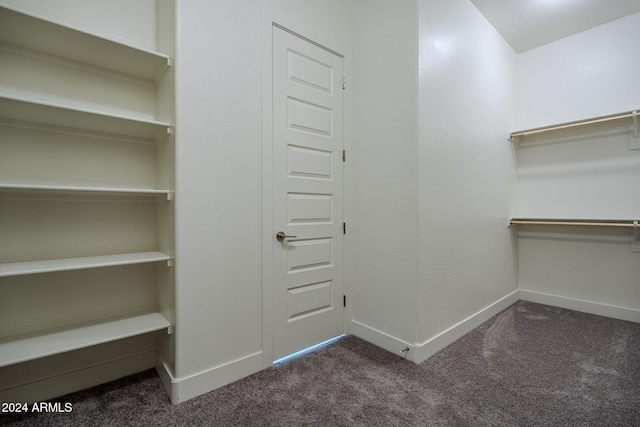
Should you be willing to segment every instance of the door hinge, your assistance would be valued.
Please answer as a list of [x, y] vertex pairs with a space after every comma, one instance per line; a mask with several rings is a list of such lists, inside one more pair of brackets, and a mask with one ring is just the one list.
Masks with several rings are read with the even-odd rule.
[[343, 77], [343, 90], [345, 90], [347, 86], [346, 79], [346, 77]]
[[346, 295], [343, 295], [343, 307], [346, 307]]
[[346, 235], [346, 224], [347, 223], [343, 222], [343, 234]]
[[346, 160], [346, 150], [342, 150], [342, 159], [344, 163]]

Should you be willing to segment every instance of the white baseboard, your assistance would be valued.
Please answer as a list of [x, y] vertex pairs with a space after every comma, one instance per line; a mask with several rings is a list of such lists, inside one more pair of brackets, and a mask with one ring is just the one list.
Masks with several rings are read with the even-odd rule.
[[405, 357], [402, 350], [409, 348], [408, 352], [406, 352], [406, 356], [407, 360], [414, 361], [413, 356], [413, 345], [403, 340], [383, 332], [364, 324], [354, 320], [351, 320], [350, 334], [351, 334], [373, 344], [390, 352], [396, 354], [400, 357]]
[[1, 390], [0, 397], [0, 402], [38, 402], [57, 397], [111, 381], [149, 369], [154, 367], [156, 351], [150, 351], [75, 370], [61, 374]]
[[483, 323], [510, 306], [519, 300], [519, 292], [516, 290], [465, 319], [423, 343], [415, 345], [413, 361], [419, 364], [454, 342]]
[[182, 378], [175, 378], [169, 368], [158, 358], [156, 362], [156, 368], [163, 382], [173, 404], [178, 404], [248, 376], [263, 369], [262, 351], [256, 353], [190, 376]]
[[617, 319], [640, 323], [640, 310], [616, 306], [595, 302], [560, 296], [521, 289], [519, 293], [521, 300], [569, 309], [586, 313], [598, 315]]

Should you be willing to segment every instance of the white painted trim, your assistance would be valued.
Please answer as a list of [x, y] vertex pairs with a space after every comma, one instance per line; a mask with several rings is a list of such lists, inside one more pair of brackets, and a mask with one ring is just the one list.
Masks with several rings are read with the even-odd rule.
[[347, 231], [343, 239], [343, 292], [347, 299], [347, 303], [344, 312], [344, 331], [347, 335], [351, 334], [351, 321], [353, 317], [354, 295], [351, 283], [355, 282], [354, 262], [355, 210], [353, 204], [355, 191], [354, 186], [355, 181], [353, 168], [355, 153], [353, 146], [353, 89], [353, 72], [351, 58], [348, 53], [343, 62], [343, 72], [347, 80], [347, 87], [343, 92], [343, 147], [346, 151], [346, 162], [343, 162], [343, 220], [347, 225]]
[[402, 350], [408, 347], [409, 349], [406, 358], [408, 360], [414, 361], [414, 345], [407, 342], [401, 339], [354, 320], [351, 320], [351, 326], [350, 328], [351, 334], [360, 338], [394, 354], [396, 354], [400, 357], [404, 357]]
[[507, 295], [444, 331], [421, 344], [416, 344], [413, 357], [413, 361], [419, 364], [423, 362], [436, 353], [448, 346], [508, 307], [515, 303], [519, 300], [519, 292], [516, 290]]
[[246, 356], [202, 372], [182, 378], [174, 378], [166, 363], [159, 358], [157, 360], [156, 367], [163, 383], [169, 394], [172, 404], [177, 404], [209, 392], [255, 373], [263, 369], [263, 356], [262, 351]]
[[262, 309], [263, 314], [262, 325], [262, 353], [263, 357], [262, 366], [266, 368], [272, 365], [274, 358], [274, 332], [273, 319], [274, 315], [273, 300], [273, 247], [272, 240], [273, 208], [273, 133], [272, 56], [273, 37], [272, 32], [274, 18], [273, 13], [263, 7], [262, 16], [262, 106], [261, 110], [262, 130]]
[[159, 353], [156, 353], [155, 364], [155, 368], [165, 389], [170, 400], [174, 403], [172, 397], [172, 381], [175, 376], [170, 366], [162, 357]]
[[156, 351], [150, 351], [134, 355], [61, 374], [6, 389], [0, 391], [0, 402], [26, 402], [30, 403], [50, 399], [122, 378], [154, 367]]
[[623, 320], [640, 323], [640, 310], [616, 306], [590, 301], [566, 297], [521, 289], [519, 293], [521, 300], [574, 310], [586, 313], [593, 314]]

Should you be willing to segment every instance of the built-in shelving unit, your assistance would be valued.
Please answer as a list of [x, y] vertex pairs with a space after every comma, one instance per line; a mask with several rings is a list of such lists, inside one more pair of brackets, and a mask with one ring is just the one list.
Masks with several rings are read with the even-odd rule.
[[[171, 307], [163, 307], [163, 302], [172, 301], [173, 266], [173, 109], [159, 104], [171, 101], [172, 62], [170, 56], [124, 44], [4, 7], [0, 7], [0, 110], [0, 243], [0, 323], [0, 367], [6, 366], [165, 329], [171, 332]], [[54, 292], [58, 286], [63, 307], [44, 307], [42, 294]], [[109, 279], [118, 295], [110, 297]]]

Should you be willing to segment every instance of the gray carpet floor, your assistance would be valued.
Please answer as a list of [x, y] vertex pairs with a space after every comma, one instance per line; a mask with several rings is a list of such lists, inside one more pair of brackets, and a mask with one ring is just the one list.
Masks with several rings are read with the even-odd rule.
[[170, 404], [157, 374], [152, 370], [60, 398], [55, 401], [73, 404], [73, 412], [63, 414], [30, 414], [26, 416], [1, 415], [0, 424], [25, 426], [391, 426], [640, 426], [640, 324], [622, 321], [521, 301], [510, 307], [419, 366], [354, 337], [346, 337], [326, 346], [176, 406]]

